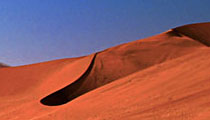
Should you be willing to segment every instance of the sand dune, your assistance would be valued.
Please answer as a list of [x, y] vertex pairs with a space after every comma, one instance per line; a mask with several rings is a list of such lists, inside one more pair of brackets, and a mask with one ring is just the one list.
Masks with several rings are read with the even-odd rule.
[[1, 120], [78, 120], [137, 120], [141, 119], [148, 120], [178, 120], [182, 119], [187, 120], [210, 119], [209, 111], [210, 89], [210, 67], [210, 50], [208, 47], [210, 44], [210, 23], [197, 24], [182, 26], [154, 36], [113, 47], [97, 53], [82, 57], [57, 60], [24, 66], [4, 68], [0, 69], [0, 93], [1, 97], [0, 102], [0, 116]]
[[0, 68], [6, 67], [10, 67], [9, 66], [3, 63], [0, 63]]

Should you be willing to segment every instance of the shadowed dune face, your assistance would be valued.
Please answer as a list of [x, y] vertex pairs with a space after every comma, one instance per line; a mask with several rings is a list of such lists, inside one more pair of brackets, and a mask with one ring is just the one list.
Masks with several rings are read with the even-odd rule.
[[91, 62], [89, 67], [88, 68], [80, 78], [74, 82], [60, 90], [42, 99], [41, 102], [42, 104], [51, 106], [56, 105], [61, 105], [66, 103], [84, 93], [78, 93], [75, 95], [72, 93], [75, 91], [81, 86], [85, 79], [90, 73], [91, 69], [92, 70], [95, 60], [96, 55], [95, 55]]
[[206, 45], [206, 46], [210, 46], [210, 32], [209, 27], [210, 29], [210, 23], [198, 23], [200, 24], [195, 24], [187, 25], [175, 28], [173, 29], [180, 33], [192, 38], [193, 39], [194, 39]]
[[8, 120], [12, 119], [23, 120], [27, 120], [31, 119], [36, 120], [60, 120], [64, 119], [79, 120], [104, 120], [102, 119], [114, 120], [118, 119], [125, 120], [137, 120], [141, 119], [156, 120], [168, 120], [187, 119], [185, 120], [209, 119], [210, 108], [209, 103], [210, 98], [209, 93], [210, 86], [209, 65], [209, 40], [210, 23], [203, 23], [178, 27], [158, 35], [144, 39], [135, 41], [117, 46], [91, 55], [78, 58], [72, 58], [52, 61], [31, 65], [16, 67], [11, 67], [0, 69], [0, 102], [5, 104], [0, 104], [0, 116], [1, 120]]

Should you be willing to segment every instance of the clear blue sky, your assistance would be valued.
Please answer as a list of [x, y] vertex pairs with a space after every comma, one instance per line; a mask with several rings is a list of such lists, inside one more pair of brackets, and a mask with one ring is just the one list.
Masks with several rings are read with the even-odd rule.
[[210, 0], [0, 0], [0, 62], [6, 63], [14, 66], [34, 63], [56, 59], [79, 56], [88, 54], [105, 49], [112, 46], [131, 41], [143, 38], [163, 32], [171, 28], [182, 25], [199, 22], [206, 22], [210, 21]]

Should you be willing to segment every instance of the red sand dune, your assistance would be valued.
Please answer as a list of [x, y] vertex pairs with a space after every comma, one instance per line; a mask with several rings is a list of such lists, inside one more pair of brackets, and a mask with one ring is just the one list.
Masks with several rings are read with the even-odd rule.
[[210, 119], [210, 66], [210, 50], [208, 47], [210, 44], [210, 23], [202, 23], [198, 24], [188, 25], [176, 28], [155, 36], [120, 45], [94, 54], [78, 58], [63, 59], [24, 66], [3, 68], [0, 69], [0, 119], [3, 120], [142, 120], [206, 120]]

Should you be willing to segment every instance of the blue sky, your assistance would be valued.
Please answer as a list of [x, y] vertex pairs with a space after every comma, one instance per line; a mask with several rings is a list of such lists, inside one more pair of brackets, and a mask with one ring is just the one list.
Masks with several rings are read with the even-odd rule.
[[0, 0], [0, 62], [6, 63], [13, 66], [22, 65], [57, 59], [85, 55], [105, 49], [109, 47], [154, 35], [165, 31], [171, 28], [182, 25], [187, 24], [201, 22], [206, 22], [210, 21], [210, 0]]

